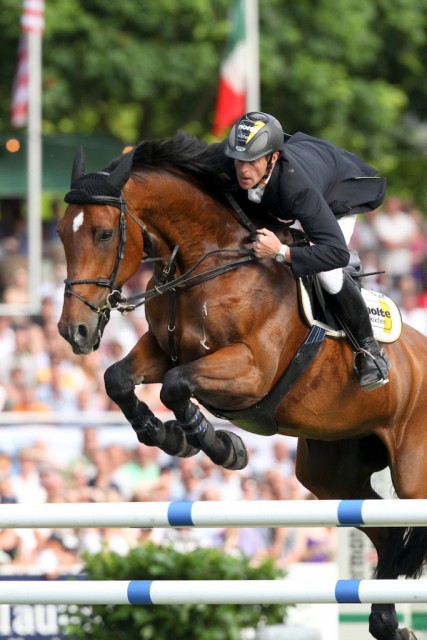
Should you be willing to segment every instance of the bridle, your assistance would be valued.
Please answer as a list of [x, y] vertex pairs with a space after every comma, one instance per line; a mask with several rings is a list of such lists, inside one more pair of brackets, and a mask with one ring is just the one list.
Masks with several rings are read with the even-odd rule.
[[[148, 234], [146, 226], [134, 216], [127, 206], [122, 194], [118, 198], [107, 198], [104, 196], [100, 197], [100, 204], [110, 205], [120, 209], [119, 224], [119, 238], [115, 262], [111, 273], [108, 278], [64, 280], [65, 286], [65, 295], [70, 296], [74, 296], [100, 316], [100, 324], [99, 329], [102, 333], [102, 330], [108, 322], [111, 310], [117, 309], [123, 314], [134, 309], [136, 305], [126, 305], [127, 299], [122, 293], [120, 285], [115, 285], [117, 274], [121, 263], [124, 258], [127, 235], [126, 213], [138, 224], [144, 235]], [[100, 307], [74, 291], [72, 287], [81, 284], [92, 284], [109, 289], [104, 305]]]

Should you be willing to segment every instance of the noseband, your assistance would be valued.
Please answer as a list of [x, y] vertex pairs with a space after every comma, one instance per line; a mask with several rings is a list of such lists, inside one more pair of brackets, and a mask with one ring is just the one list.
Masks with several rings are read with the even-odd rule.
[[[147, 236], [147, 227], [136, 218], [128, 208], [121, 193], [120, 198], [112, 198], [107, 200], [104, 195], [100, 199], [100, 204], [104, 204], [113, 206], [120, 208], [119, 227], [119, 239], [115, 263], [113, 269], [109, 278], [87, 279], [83, 279], [73, 280], [65, 279], [65, 295], [70, 296], [74, 296], [90, 308], [100, 316], [100, 324], [99, 329], [102, 333], [102, 330], [108, 322], [111, 310], [117, 309], [123, 314], [134, 309], [136, 305], [126, 305], [127, 299], [122, 293], [120, 285], [115, 287], [115, 282], [118, 271], [125, 254], [127, 229], [126, 218], [126, 213], [135, 221], [142, 230], [143, 234]], [[104, 304], [101, 308], [74, 291], [72, 287], [80, 284], [91, 284], [110, 289]]]

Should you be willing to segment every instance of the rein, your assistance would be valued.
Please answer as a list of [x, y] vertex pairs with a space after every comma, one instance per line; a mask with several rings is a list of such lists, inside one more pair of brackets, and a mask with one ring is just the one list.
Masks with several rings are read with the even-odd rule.
[[[242, 249], [217, 249], [209, 252], [204, 255], [189, 269], [175, 279], [157, 285], [152, 289], [127, 299], [127, 302], [134, 303], [137, 299], [142, 301], [138, 304], [130, 304], [134, 308], [143, 304], [148, 300], [159, 295], [175, 290], [182, 292], [216, 277], [236, 268], [244, 264], [252, 263], [256, 260], [250, 250]], [[243, 257], [195, 275], [191, 275], [196, 268], [205, 260], [212, 255], [217, 253], [243, 253]], [[162, 272], [169, 271], [169, 264]], [[175, 246], [174, 252], [179, 249]], [[161, 258], [155, 260], [165, 260]], [[151, 259], [147, 259], [145, 262]]]
[[[76, 297], [100, 316], [100, 323], [105, 327], [112, 310], [117, 310], [123, 315], [142, 305], [148, 300], [171, 291], [175, 293], [182, 292], [207, 281], [242, 265], [254, 262], [256, 258], [249, 249], [216, 249], [205, 254], [188, 270], [176, 278], [172, 279], [175, 272], [175, 261], [179, 246], [175, 247], [169, 259], [163, 258], [146, 258], [143, 262], [166, 262], [159, 280], [153, 289], [144, 292], [128, 298], [122, 294], [121, 287], [115, 284], [116, 277], [121, 263], [125, 254], [127, 227], [126, 222], [126, 213], [140, 227], [148, 245], [153, 246], [147, 227], [128, 208], [122, 194], [119, 201], [120, 206], [119, 229], [119, 240], [115, 262], [112, 272], [108, 278], [65, 280], [65, 295]], [[74, 291], [72, 286], [81, 284], [92, 284], [110, 289], [104, 304], [101, 308]], [[245, 254], [241, 258], [213, 268], [198, 274], [193, 274], [194, 270], [210, 256], [219, 253]], [[103, 202], [117, 207], [117, 201]], [[253, 224], [248, 219], [249, 225]]]

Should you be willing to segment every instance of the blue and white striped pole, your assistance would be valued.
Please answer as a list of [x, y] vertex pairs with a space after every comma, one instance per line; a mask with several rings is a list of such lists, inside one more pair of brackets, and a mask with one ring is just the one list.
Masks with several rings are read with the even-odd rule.
[[427, 603], [427, 580], [341, 580], [328, 584], [298, 583], [282, 580], [224, 581], [215, 580], [197, 581], [160, 580], [114, 581], [0, 581], [0, 604], [44, 604], [117, 605], [121, 604], [138, 605], [211, 604], [276, 604], [317, 603], [321, 604], [342, 603]]
[[427, 499], [412, 500], [338, 500], [246, 501], [230, 502], [210, 501], [188, 502], [80, 503], [57, 503], [32, 505], [14, 504], [0, 504], [0, 528], [89, 528], [122, 527], [153, 528], [164, 527], [276, 527], [351, 526], [427, 526]]

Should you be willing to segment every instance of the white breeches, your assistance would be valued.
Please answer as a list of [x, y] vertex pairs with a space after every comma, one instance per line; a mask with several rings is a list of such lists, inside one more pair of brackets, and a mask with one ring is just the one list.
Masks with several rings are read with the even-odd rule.
[[[318, 277], [322, 288], [331, 294], [337, 294], [341, 290], [344, 279], [343, 268], [339, 268], [319, 273]], [[337, 221], [343, 233], [345, 240], [348, 246], [354, 230], [357, 217], [355, 214], [350, 216], [344, 216]]]

